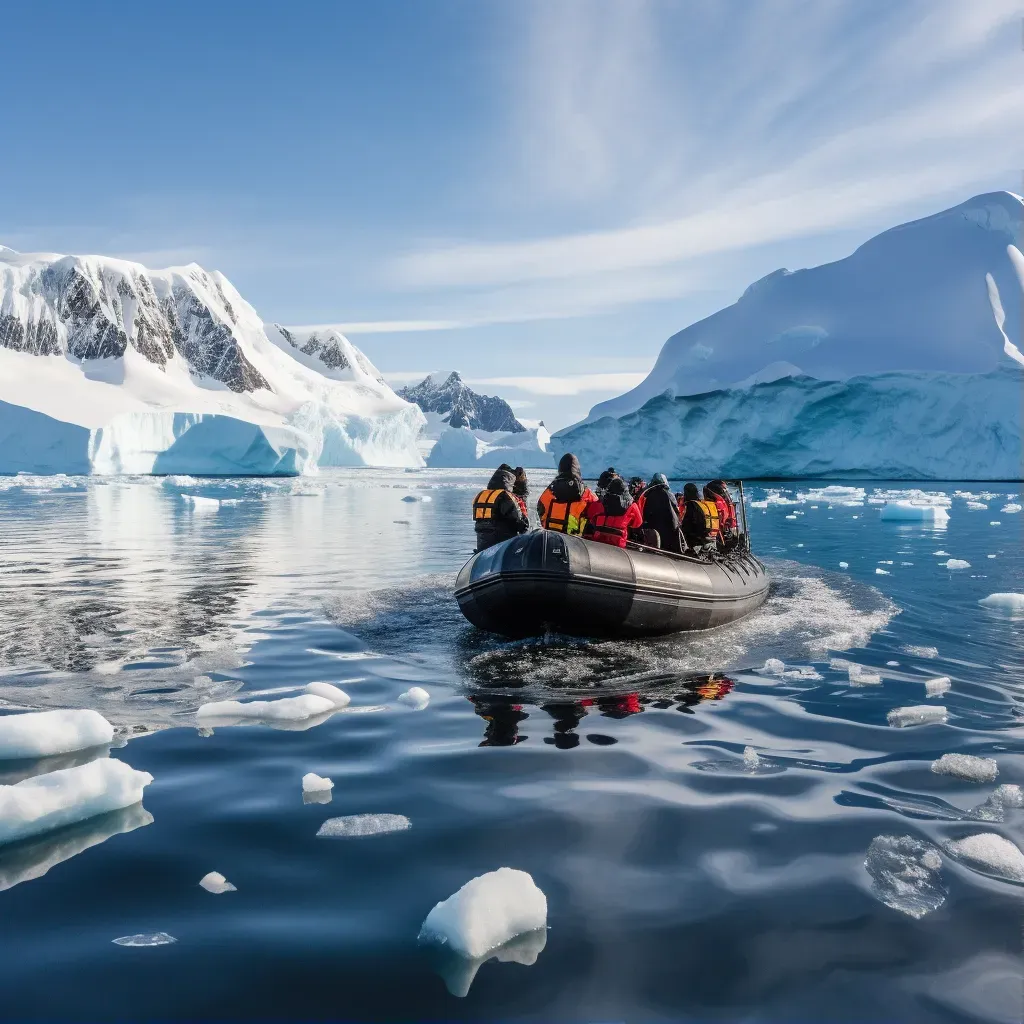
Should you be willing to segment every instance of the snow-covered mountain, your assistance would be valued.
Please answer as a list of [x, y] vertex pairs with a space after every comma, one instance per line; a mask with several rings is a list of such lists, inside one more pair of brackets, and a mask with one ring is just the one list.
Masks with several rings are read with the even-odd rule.
[[404, 388], [397, 393], [408, 401], [416, 403], [424, 413], [437, 413], [443, 422], [452, 427], [466, 427], [475, 431], [510, 433], [522, 432], [526, 429], [515, 416], [511, 407], [502, 398], [480, 395], [467, 386], [457, 371], [444, 371], [429, 375], [417, 385]]
[[365, 356], [337, 331], [299, 331], [264, 322], [223, 276], [195, 265], [152, 271], [136, 263], [104, 257], [20, 254], [0, 246], [0, 472], [199, 473], [306, 473], [328, 465], [421, 466], [415, 440], [425, 420], [419, 409], [396, 396]]
[[662, 469], [675, 475], [828, 476], [970, 479], [1021, 478], [1021, 407], [1024, 364], [1020, 339], [1024, 259], [1018, 247], [1024, 215], [1024, 200], [1010, 192], [981, 195], [955, 208], [891, 229], [869, 240], [845, 260], [801, 271], [778, 270], [750, 286], [736, 303], [670, 337], [649, 376], [634, 390], [595, 407], [585, 421], [556, 434], [551, 443], [557, 455], [572, 449], [591, 473], [610, 461], [644, 473]]

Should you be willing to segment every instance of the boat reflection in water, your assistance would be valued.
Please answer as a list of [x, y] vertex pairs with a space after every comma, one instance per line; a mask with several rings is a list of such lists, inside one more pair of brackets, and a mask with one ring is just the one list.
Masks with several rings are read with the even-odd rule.
[[[553, 722], [553, 735], [543, 736], [543, 742], [562, 750], [574, 749], [580, 745], [581, 737], [575, 730], [586, 717], [593, 715], [619, 720], [641, 713], [648, 709], [671, 710], [692, 714], [696, 706], [706, 701], [722, 700], [732, 689], [735, 683], [726, 676], [714, 674], [676, 680], [676, 686], [671, 692], [660, 686], [647, 693], [637, 690], [605, 695], [574, 698], [561, 697], [548, 701], [535, 699], [531, 702], [518, 695], [498, 694], [475, 694], [468, 697], [476, 713], [487, 722], [480, 746], [512, 746], [530, 738], [520, 732], [521, 723], [531, 717], [529, 706], [546, 713]], [[600, 746], [617, 743], [615, 737], [603, 733], [587, 732], [584, 737], [589, 743]], [[538, 724], [544, 720], [535, 718]]]

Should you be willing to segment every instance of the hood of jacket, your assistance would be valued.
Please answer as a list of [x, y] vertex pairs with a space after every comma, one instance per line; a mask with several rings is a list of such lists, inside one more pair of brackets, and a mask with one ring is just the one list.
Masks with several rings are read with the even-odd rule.
[[607, 516], [620, 516], [625, 515], [628, 510], [634, 503], [633, 498], [627, 493], [623, 494], [608, 491], [601, 500], [602, 505]]
[[493, 474], [487, 485], [488, 489], [501, 489], [512, 492], [515, 480], [514, 474], [511, 469], [499, 467]]
[[576, 456], [571, 453], [566, 453], [561, 458], [558, 465], [558, 476], [574, 476], [578, 478], [582, 478], [582, 474], [580, 464]]

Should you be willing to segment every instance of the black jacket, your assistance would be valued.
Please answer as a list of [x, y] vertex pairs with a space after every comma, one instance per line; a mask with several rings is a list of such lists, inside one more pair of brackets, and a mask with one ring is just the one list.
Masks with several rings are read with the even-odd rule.
[[682, 553], [679, 529], [680, 522], [675, 498], [670, 488], [662, 484], [653, 484], [644, 491], [644, 526], [655, 529], [659, 534], [662, 549], [678, 553]]
[[488, 490], [501, 489], [504, 493], [500, 495], [494, 504], [492, 518], [484, 520], [475, 520], [474, 524], [477, 540], [477, 552], [526, 532], [529, 528], [529, 522], [512, 493], [515, 478], [513, 471], [499, 468], [491, 477], [487, 486]]
[[682, 519], [681, 528], [684, 539], [688, 547], [692, 548], [708, 543], [707, 523], [703, 510], [697, 505], [695, 500], [687, 500], [684, 509], [684, 514]]

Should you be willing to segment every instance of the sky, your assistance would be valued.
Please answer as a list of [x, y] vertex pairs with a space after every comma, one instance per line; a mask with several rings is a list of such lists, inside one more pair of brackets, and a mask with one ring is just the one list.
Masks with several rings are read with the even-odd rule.
[[507, 398], [520, 417], [559, 428], [584, 417], [591, 406], [639, 384], [668, 336], [734, 301], [751, 282], [782, 266], [794, 269], [841, 258], [878, 231], [996, 189], [1021, 190], [1024, 95], [1021, 8], [1018, 0], [442, 0], [360, 2], [133, 3], [55, 1], [5, 6], [2, 23], [5, 100], [0, 106], [0, 243], [22, 251], [106, 254], [160, 267], [195, 262], [224, 273], [266, 320], [291, 325], [339, 325], [397, 385], [440, 369], [457, 369], [476, 389]]

